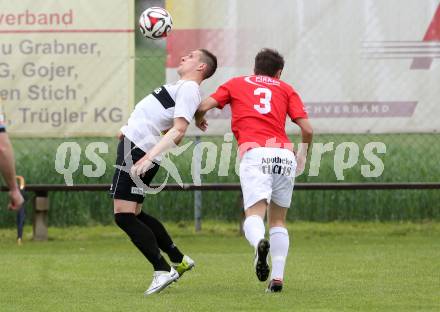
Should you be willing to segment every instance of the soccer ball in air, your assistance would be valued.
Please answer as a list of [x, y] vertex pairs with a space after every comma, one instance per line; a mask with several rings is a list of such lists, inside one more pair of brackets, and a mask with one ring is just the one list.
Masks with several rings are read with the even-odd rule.
[[139, 22], [139, 27], [142, 35], [148, 38], [153, 40], [165, 38], [171, 30], [173, 25], [172, 18], [169, 12], [162, 8], [158, 7], [150, 7], [143, 12], [140, 17]]

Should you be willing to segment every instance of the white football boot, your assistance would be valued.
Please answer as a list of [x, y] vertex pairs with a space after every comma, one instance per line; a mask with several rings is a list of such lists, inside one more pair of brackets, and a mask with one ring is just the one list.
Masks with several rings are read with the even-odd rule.
[[144, 293], [145, 296], [155, 293], [159, 292], [168, 286], [179, 278], [179, 275], [177, 271], [173, 268], [171, 268], [170, 272], [164, 271], [155, 271], [153, 274], [153, 279], [151, 284], [147, 290]]

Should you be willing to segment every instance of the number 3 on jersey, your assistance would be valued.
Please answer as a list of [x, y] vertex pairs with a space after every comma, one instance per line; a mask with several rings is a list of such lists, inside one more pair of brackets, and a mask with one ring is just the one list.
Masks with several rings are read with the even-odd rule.
[[260, 87], [262, 88], [256, 88], [254, 91], [254, 95], [259, 96], [260, 98], [260, 103], [258, 104], [254, 104], [254, 109], [258, 111], [261, 114], [266, 114], [270, 112], [271, 110], [271, 101], [272, 93], [270, 89]]

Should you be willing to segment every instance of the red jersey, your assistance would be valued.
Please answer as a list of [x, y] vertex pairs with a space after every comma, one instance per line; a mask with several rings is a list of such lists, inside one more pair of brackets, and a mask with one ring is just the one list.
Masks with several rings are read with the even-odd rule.
[[246, 76], [233, 78], [219, 87], [215, 93], [210, 96], [220, 104], [216, 107], [222, 109], [228, 102], [231, 106], [232, 115], [231, 128], [240, 147], [240, 154], [253, 147], [278, 147], [292, 149], [292, 144], [287, 136], [285, 129], [285, 124], [287, 115], [293, 120], [299, 118], [308, 118], [302, 101], [299, 96], [290, 85], [278, 79], [267, 76], [256, 75], [258, 76]]

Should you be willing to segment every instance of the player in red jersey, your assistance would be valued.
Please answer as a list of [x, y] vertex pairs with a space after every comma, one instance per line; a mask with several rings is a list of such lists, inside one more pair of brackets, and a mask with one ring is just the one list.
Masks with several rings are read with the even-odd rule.
[[[289, 238], [285, 223], [287, 210], [291, 203], [295, 174], [296, 170], [302, 172], [307, 154], [307, 147], [312, 142], [313, 131], [303, 104], [299, 96], [291, 86], [279, 79], [284, 66], [284, 59], [276, 50], [263, 49], [256, 55], [255, 62], [254, 75], [233, 78], [219, 87], [216, 92], [203, 101], [196, 114], [196, 125], [203, 130], [207, 130], [207, 123], [203, 115], [210, 109], [216, 107], [221, 109], [227, 104], [231, 104], [232, 118], [232, 130], [238, 143], [241, 157], [240, 166], [240, 179], [243, 195], [246, 219], [243, 226], [246, 238], [255, 249], [255, 269], [258, 280], [267, 281], [270, 271], [267, 259], [270, 252], [272, 267], [272, 272], [267, 291], [277, 292], [282, 290], [285, 263], [289, 246]], [[293, 146], [286, 134], [285, 125], [287, 115], [301, 128], [302, 143], [295, 156]], [[264, 219], [267, 212], [269, 227], [269, 241], [265, 237]]]

